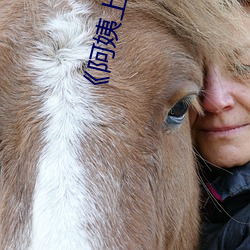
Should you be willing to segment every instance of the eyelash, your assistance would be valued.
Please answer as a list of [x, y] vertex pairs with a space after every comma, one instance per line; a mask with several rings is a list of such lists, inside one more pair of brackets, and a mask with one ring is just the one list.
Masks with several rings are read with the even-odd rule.
[[176, 126], [181, 125], [185, 118], [188, 110], [192, 103], [193, 96], [187, 96], [176, 103], [169, 111], [164, 123], [166, 127], [172, 126]]

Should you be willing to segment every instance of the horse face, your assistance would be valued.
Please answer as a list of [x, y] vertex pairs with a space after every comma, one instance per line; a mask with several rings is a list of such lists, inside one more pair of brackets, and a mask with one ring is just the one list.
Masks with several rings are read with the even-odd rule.
[[[107, 84], [94, 85], [83, 77], [85, 70], [98, 78], [106, 77], [108, 73], [87, 68], [97, 22], [102, 12], [97, 4], [78, 3], [71, 1], [58, 4], [37, 3], [38, 13], [22, 7], [22, 3], [13, 0], [12, 4], [1, 6], [0, 39], [0, 121], [1, 149], [1, 202], [0, 217], [1, 233], [0, 240], [5, 249], [71, 249], [172, 249], [192, 249], [197, 239], [198, 207], [198, 190], [191, 146], [190, 131], [186, 106], [195, 101], [201, 87], [202, 79], [202, 65], [200, 55], [193, 47], [181, 40], [173, 31], [151, 16], [132, 10], [127, 12], [117, 33], [117, 38], [114, 59], [109, 58], [108, 63], [110, 80]], [[105, 17], [118, 22], [117, 14], [108, 10]]]

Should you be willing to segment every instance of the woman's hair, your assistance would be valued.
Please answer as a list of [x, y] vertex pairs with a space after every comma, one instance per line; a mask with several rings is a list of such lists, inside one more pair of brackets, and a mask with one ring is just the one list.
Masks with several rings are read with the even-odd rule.
[[250, 0], [238, 0], [241, 5], [244, 6], [250, 6]]
[[[243, 0], [239, 1], [235, 0], [174, 0], [176, 1], [168, 0], [143, 0], [143, 4], [141, 0], [133, 0], [128, 2], [128, 7], [138, 9], [151, 15], [158, 19], [169, 27], [182, 39], [188, 40], [194, 47], [199, 49], [207, 60], [213, 59], [214, 60], [220, 61], [234, 67], [238, 63], [237, 56], [243, 48], [241, 42], [245, 34], [241, 19], [245, 13], [241, 3], [249, 4], [250, 0]], [[241, 35], [242, 39], [238, 39]]]

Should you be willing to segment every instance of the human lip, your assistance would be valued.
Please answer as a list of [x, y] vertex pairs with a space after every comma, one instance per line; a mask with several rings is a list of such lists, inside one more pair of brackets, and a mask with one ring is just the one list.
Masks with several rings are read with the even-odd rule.
[[206, 128], [201, 129], [201, 132], [203, 132], [207, 133], [211, 135], [225, 135], [237, 133], [239, 132], [247, 126], [250, 124], [244, 124], [242, 125], [225, 126], [212, 127]]

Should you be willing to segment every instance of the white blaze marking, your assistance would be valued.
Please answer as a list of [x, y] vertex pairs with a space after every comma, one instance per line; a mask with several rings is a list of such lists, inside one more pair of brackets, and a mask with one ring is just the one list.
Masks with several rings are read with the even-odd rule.
[[[94, 120], [88, 108], [91, 104], [91, 88], [95, 87], [88, 83], [82, 74], [77, 73], [77, 68], [81, 67], [83, 62], [87, 63], [92, 45], [92, 33], [95, 23], [84, 24], [84, 15], [89, 16], [90, 12], [87, 6], [76, 5], [72, 3], [73, 11], [55, 15], [42, 29], [47, 33], [49, 37], [37, 43], [39, 50], [36, 55], [32, 55], [32, 66], [37, 76], [36, 84], [41, 90], [45, 91], [42, 97], [43, 105], [41, 109], [41, 116], [46, 119], [44, 123], [43, 137], [46, 145], [42, 150], [38, 165], [38, 173], [34, 196], [32, 222], [31, 249], [37, 250], [42, 249], [48, 250], [52, 249], [61, 250], [73, 249], [86, 250], [92, 249], [89, 242], [89, 235], [83, 224], [90, 221], [89, 215], [95, 216], [96, 211], [88, 204], [91, 199], [87, 193], [84, 172], [84, 166], [81, 165], [80, 158], [82, 148], [81, 140], [84, 144], [84, 128], [84, 122]], [[77, 15], [81, 12], [81, 18]], [[90, 30], [89, 26], [94, 26]]]

